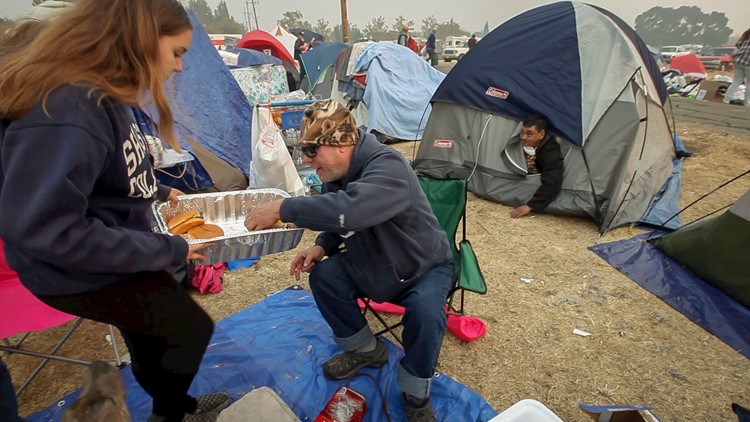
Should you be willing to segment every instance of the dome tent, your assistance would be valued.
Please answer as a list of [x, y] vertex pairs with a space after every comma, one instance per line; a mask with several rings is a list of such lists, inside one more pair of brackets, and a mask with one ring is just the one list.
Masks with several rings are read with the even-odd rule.
[[[642, 220], [653, 206], [676, 209], [679, 186], [679, 162], [665, 112], [666, 90], [658, 68], [646, 45], [631, 28], [618, 17], [601, 8], [583, 3], [563, 1], [532, 9], [509, 20], [495, 29], [471, 50], [450, 72], [432, 97], [433, 108], [415, 162], [418, 171], [434, 177], [469, 178], [469, 189], [478, 195], [511, 206], [525, 205], [540, 184], [539, 177], [529, 176], [510, 161], [506, 149], [527, 115], [538, 113], [548, 117], [550, 129], [561, 141], [565, 164], [562, 191], [545, 211], [550, 213], [589, 216], [599, 224], [600, 231]], [[662, 192], [663, 203], [654, 202], [664, 186], [671, 192]], [[674, 173], [673, 183], [667, 184]]]

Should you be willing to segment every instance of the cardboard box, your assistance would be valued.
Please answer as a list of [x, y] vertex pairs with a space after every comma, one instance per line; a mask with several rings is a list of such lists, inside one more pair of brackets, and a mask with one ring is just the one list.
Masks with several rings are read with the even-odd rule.
[[701, 100], [715, 102], [722, 102], [726, 91], [730, 84], [730, 83], [724, 81], [704, 80], [698, 85], [698, 93], [695, 100]]
[[582, 411], [590, 416], [597, 422], [660, 422], [660, 420], [654, 415], [649, 407], [644, 405], [613, 405], [595, 406], [578, 403], [579, 407]]

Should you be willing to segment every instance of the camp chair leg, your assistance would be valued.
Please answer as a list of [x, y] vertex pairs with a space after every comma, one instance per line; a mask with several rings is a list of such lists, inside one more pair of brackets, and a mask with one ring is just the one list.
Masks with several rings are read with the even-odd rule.
[[50, 360], [56, 360], [68, 363], [78, 364], [86, 366], [90, 365], [90, 362], [54, 355], [64, 344], [80, 325], [83, 321], [83, 318], [78, 318], [62, 338], [48, 354], [46, 354], [20, 349], [21, 344], [26, 338], [28, 333], [24, 334], [13, 346], [0, 346], [0, 350], [10, 353], [15, 353], [37, 357], [43, 359], [42, 361], [32, 373], [24, 382], [16, 392], [17, 396], [21, 394], [25, 389], [37, 376]]
[[389, 325], [380, 314], [371, 307], [369, 298], [367, 298], [362, 300], [365, 305], [362, 313], [363, 317], [369, 310], [374, 316], [381, 324], [385, 328], [373, 334], [377, 337], [386, 333], [391, 334], [391, 336], [401, 346], [402, 350], [404, 346], [402, 341], [400, 338], [393, 330], [399, 327], [403, 324], [401, 321], [393, 325]]
[[125, 365], [120, 355], [119, 348], [115, 335], [114, 331], [113, 326], [108, 324], [108, 328], [110, 337], [114, 351], [115, 357], [115, 366], [119, 368]]

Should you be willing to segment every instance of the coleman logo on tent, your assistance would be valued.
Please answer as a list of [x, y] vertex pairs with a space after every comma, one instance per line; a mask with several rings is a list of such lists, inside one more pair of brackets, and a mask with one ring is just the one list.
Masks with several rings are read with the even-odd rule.
[[453, 140], [434, 140], [433, 145], [434, 147], [439, 148], [452, 148], [453, 144]]
[[502, 99], [507, 99], [509, 95], [510, 94], [506, 91], [493, 87], [489, 87], [486, 92], [486, 96], [487, 95], [495, 97]]

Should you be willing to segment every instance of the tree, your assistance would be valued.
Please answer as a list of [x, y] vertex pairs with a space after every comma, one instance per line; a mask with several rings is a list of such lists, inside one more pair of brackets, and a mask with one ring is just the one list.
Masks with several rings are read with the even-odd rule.
[[437, 25], [437, 32], [441, 37], [450, 36], [466, 36], [470, 33], [461, 29], [460, 25], [451, 18], [450, 21], [444, 22]]
[[213, 13], [211, 9], [206, 0], [189, 0], [188, 4], [188, 8], [192, 9], [196, 14], [200, 22], [205, 27], [213, 21], [214, 17]]
[[243, 24], [236, 22], [233, 17], [229, 13], [229, 11], [225, 1], [221, 0], [217, 6], [213, 15], [213, 21], [203, 24], [208, 33], [227, 34], [240, 34], [245, 32], [245, 28]]
[[307, 21], [303, 19], [303, 15], [301, 11], [297, 10], [295, 11], [288, 11], [283, 14], [283, 18], [279, 22], [280, 25], [288, 30], [295, 28], [303, 28], [312, 29], [312, 25]]
[[723, 12], [704, 13], [698, 6], [682, 6], [676, 9], [655, 6], [636, 17], [635, 30], [647, 44], [658, 46], [668, 45], [699, 44], [707, 46], [725, 45], [733, 30], [727, 27], [728, 20]]
[[388, 28], [386, 24], [386, 19], [382, 16], [374, 17], [370, 22], [366, 24], [364, 30], [364, 34], [367, 38], [378, 41], [382, 41], [386, 40], [395, 39], [395, 36], [392, 37]]
[[[350, 24], [349, 33], [349, 38], [351, 42], [356, 42], [361, 41], [365, 39], [365, 37], [361, 30], [354, 24]], [[330, 41], [343, 42], [343, 39], [341, 31], [341, 24], [335, 26], [331, 32], [331, 36]]]
[[413, 20], [408, 20], [404, 17], [400, 15], [395, 20], [394, 24], [392, 25], [391, 30], [396, 33], [396, 36], [401, 32], [403, 23], [408, 25], [410, 29], [414, 29], [415, 23]]
[[427, 37], [433, 28], [438, 28], [438, 22], [434, 15], [431, 15], [422, 19], [421, 32], [422, 36]]
[[312, 32], [313, 31], [325, 37], [325, 40], [330, 40], [332, 35], [332, 31], [329, 27], [330, 24], [327, 20], [320, 18], [312, 28]]

